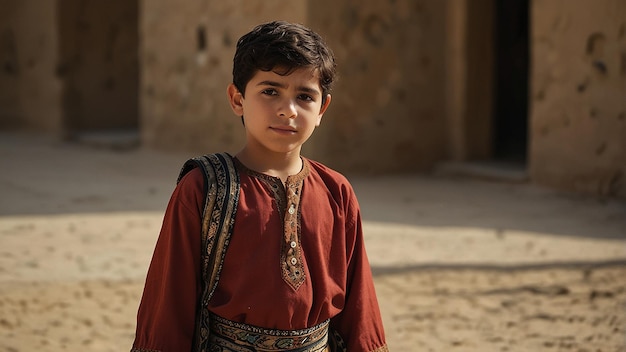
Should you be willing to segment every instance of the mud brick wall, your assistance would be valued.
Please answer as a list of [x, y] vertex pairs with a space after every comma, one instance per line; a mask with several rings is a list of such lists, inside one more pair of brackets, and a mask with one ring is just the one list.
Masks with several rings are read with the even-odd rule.
[[346, 1], [340, 2], [324, 0], [311, 2], [309, 20], [312, 26], [319, 29], [334, 50], [338, 60], [340, 78], [335, 89], [332, 103], [313, 142], [309, 147], [315, 157], [343, 170], [374, 173], [422, 170], [431, 166], [445, 154], [444, 71], [445, 25], [445, 3], [440, 1], [419, 1], [409, 0], [387, 1]]
[[260, 22], [275, 19], [284, 19], [296, 22], [305, 22], [306, 2], [295, 1], [286, 6], [284, 1], [272, 1], [256, 2], [195, 0], [191, 1], [152, 0], [141, 3], [141, 21], [140, 25], [141, 49], [141, 116], [142, 140], [146, 145], [164, 149], [188, 150], [194, 153], [225, 151], [235, 152], [243, 145], [244, 131], [239, 118], [231, 111], [226, 98], [226, 87], [232, 80], [232, 58], [238, 38]]
[[[450, 61], [470, 69], [474, 62], [490, 64], [488, 50], [479, 50], [472, 39], [489, 37], [476, 21], [489, 20], [493, 1], [420, 0], [270, 1], [164, 0], [99, 2], [95, 0], [33, 1], [0, 0], [0, 128], [33, 130], [65, 136], [74, 130], [125, 128], [140, 130], [142, 144], [150, 148], [187, 151], [193, 154], [220, 151], [236, 152], [244, 142], [244, 129], [227, 104], [225, 89], [231, 80], [232, 60], [237, 39], [258, 23], [278, 18], [307, 24], [323, 35], [336, 53], [340, 76], [333, 92], [333, 101], [320, 126], [304, 149], [304, 154], [347, 173], [386, 173], [428, 170], [439, 161], [456, 158], [465, 161], [490, 157], [489, 152], [473, 153], [464, 143], [488, 150], [491, 143], [488, 128], [474, 128], [490, 124], [489, 99], [474, 99], [488, 96], [490, 76], [472, 71], [455, 78]], [[533, 183], [582, 193], [626, 196], [626, 3], [622, 0], [535, 0], [530, 2], [531, 54], [529, 103], [528, 170]], [[454, 104], [456, 90], [469, 93], [464, 104]], [[459, 20], [460, 33], [451, 33], [449, 25]], [[454, 120], [445, 114], [456, 110], [463, 119]], [[464, 50], [449, 51], [451, 42]], [[455, 154], [456, 143], [463, 147]]]
[[63, 81], [63, 94], [64, 128], [67, 135], [77, 132], [96, 130], [116, 130], [136, 128], [138, 123], [138, 45], [138, 1], [59, 0], [57, 10], [57, 18], [59, 37], [59, 57], [57, 67], [57, 74]]
[[283, 19], [306, 24], [320, 33], [334, 50], [338, 60], [340, 78], [334, 90], [332, 103], [319, 128], [305, 147], [306, 155], [347, 171], [381, 172], [422, 169], [440, 158], [444, 148], [443, 83], [444, 11], [442, 2], [403, 0], [392, 2], [382, 1], [296, 1], [286, 6], [284, 1], [251, 2], [195, 1], [176, 2], [165, 0], [142, 2], [141, 14], [142, 61], [141, 102], [143, 141], [152, 146], [207, 152], [222, 150], [236, 151], [242, 144], [244, 135], [240, 120], [232, 114], [225, 98], [225, 87], [231, 81], [232, 59], [237, 39], [259, 22], [275, 19]]
[[58, 54], [58, 36], [55, 29], [55, 1], [19, 0], [0, 0], [0, 129], [27, 129], [39, 131], [54, 132], [59, 131], [61, 122], [61, 82], [55, 74], [56, 62]]
[[536, 183], [593, 194], [626, 196], [626, 2], [619, 0], [586, 1], [552, 0], [534, 0], [532, 4], [532, 49], [531, 134], [530, 167], [531, 179]]

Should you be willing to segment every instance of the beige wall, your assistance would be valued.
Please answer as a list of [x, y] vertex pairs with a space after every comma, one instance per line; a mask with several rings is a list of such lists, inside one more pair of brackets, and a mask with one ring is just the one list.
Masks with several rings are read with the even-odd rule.
[[[134, 93], [117, 90], [100, 101], [117, 103], [134, 100], [140, 111], [139, 128], [144, 146], [159, 148], [185, 150], [195, 154], [223, 150], [235, 152], [243, 145], [243, 126], [227, 105], [225, 87], [231, 80], [232, 59], [237, 39], [258, 23], [274, 19], [284, 19], [309, 25], [325, 37], [337, 55], [340, 76], [329, 111], [303, 152], [344, 172], [406, 172], [429, 169], [441, 160], [478, 160], [491, 157], [492, 54], [491, 45], [494, 0], [399, 0], [391, 1], [271, 0], [262, 2], [202, 0], [154, 0], [138, 2], [139, 24], [124, 15], [128, 6], [101, 17], [95, 2], [53, 2], [0, 0], [0, 129], [23, 128], [59, 134], [73, 128], [103, 128], [103, 123], [121, 114], [98, 108], [80, 95], [88, 94], [98, 102], [101, 91], [115, 87], [134, 87]], [[529, 94], [530, 120], [528, 166], [532, 183], [593, 194], [626, 196], [626, 3], [621, 0], [532, 0], [531, 5], [531, 90]], [[131, 62], [136, 55], [129, 35], [138, 24], [140, 81], [125, 81], [124, 66], [105, 61]], [[99, 29], [92, 38], [80, 32], [81, 25]], [[86, 68], [79, 65], [92, 56], [100, 61]], [[78, 108], [83, 108], [85, 119], [75, 118]], [[94, 47], [86, 45], [94, 41], [103, 43]], [[108, 24], [98, 22], [106, 16]]]
[[61, 125], [61, 105], [60, 101], [61, 83], [56, 74], [57, 47], [58, 39], [56, 29], [56, 1], [20, 0], [0, 0], [0, 58], [2, 65], [0, 73], [0, 128], [19, 128], [58, 133]]
[[532, 69], [530, 170], [531, 178], [535, 183], [593, 194], [626, 196], [626, 2], [619, 0], [534, 0], [532, 7]]
[[[423, 1], [401, 0], [394, 3], [377, 1], [283, 1], [255, 2], [256, 6], [235, 2], [199, 1], [183, 6], [170, 0], [142, 2], [142, 119], [144, 140], [150, 145], [165, 148], [181, 148], [204, 152], [223, 150], [236, 150], [242, 145], [243, 131], [239, 119], [233, 116], [225, 99], [225, 86], [231, 81], [232, 57], [237, 39], [254, 25], [272, 19], [283, 19], [305, 23], [322, 34], [336, 53], [340, 78], [333, 93], [333, 101], [320, 127], [305, 148], [305, 154], [343, 170], [373, 172], [387, 172], [423, 169], [442, 157], [444, 150], [443, 82], [444, 8], [440, 1]], [[207, 48], [201, 52], [197, 49], [196, 36], [200, 25], [206, 30]]]
[[354, 172], [391, 172], [423, 170], [431, 166], [445, 155], [444, 75], [445, 21], [445, 4], [440, 1], [399, 0], [394, 2], [373, 0], [363, 1], [324, 1], [309, 2], [310, 24], [326, 37], [338, 60], [340, 78], [335, 90], [332, 104], [309, 148], [313, 156], [339, 169]]
[[117, 130], [138, 128], [138, 91], [139, 87], [138, 48], [138, 0], [63, 0], [59, 2], [57, 20], [59, 43], [58, 73], [64, 84], [62, 97], [65, 131], [68, 135], [78, 132], [93, 130]]
[[[306, 2], [302, 0], [285, 2], [280, 0], [257, 2], [235, 1], [199, 0], [173, 1], [169, 0], [151, 0], [141, 2], [141, 22], [140, 26], [141, 48], [141, 129], [143, 142], [149, 146], [164, 149], [189, 150], [196, 153], [223, 151], [235, 152], [242, 146], [244, 133], [240, 120], [231, 111], [226, 99], [226, 86], [231, 82], [232, 58], [238, 38], [259, 22], [274, 19], [283, 19], [299, 22], [306, 22]], [[198, 32], [204, 32], [205, 48], [199, 49]]]

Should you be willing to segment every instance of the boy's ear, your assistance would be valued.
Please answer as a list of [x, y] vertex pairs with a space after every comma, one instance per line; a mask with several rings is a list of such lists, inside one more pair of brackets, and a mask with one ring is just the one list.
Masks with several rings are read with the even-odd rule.
[[230, 83], [227, 88], [227, 92], [228, 98], [231, 108], [235, 114], [235, 115], [240, 116], [244, 116], [243, 107], [243, 95], [237, 88], [233, 83]]
[[322, 117], [325, 112], [330, 104], [331, 100], [331, 96], [329, 93], [326, 97], [326, 98], [323, 105], [321, 106], [317, 121], [316, 126], [319, 126], [321, 122]]

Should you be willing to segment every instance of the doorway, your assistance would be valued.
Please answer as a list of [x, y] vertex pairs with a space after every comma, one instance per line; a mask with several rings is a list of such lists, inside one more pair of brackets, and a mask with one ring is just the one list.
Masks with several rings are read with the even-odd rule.
[[449, 2], [447, 26], [448, 40], [446, 56], [447, 74], [447, 115], [449, 126], [449, 159], [437, 166], [437, 172], [519, 182], [527, 182], [528, 115], [529, 61], [529, 18], [530, 0], [490, 0], [470, 1]]
[[528, 135], [528, 126], [529, 52], [529, 0], [496, 0], [494, 15], [495, 20], [494, 31], [494, 63], [493, 118], [492, 122], [493, 132], [492, 148], [494, 161], [509, 162], [525, 166], [527, 161]]
[[60, 55], [60, 62], [57, 72], [64, 84], [63, 99], [64, 129], [66, 137], [75, 138], [81, 134], [96, 133], [137, 133], [139, 122], [139, 78], [138, 55], [139, 40], [138, 36], [138, 1], [116, 0], [103, 1], [95, 0], [65, 0], [58, 2]]

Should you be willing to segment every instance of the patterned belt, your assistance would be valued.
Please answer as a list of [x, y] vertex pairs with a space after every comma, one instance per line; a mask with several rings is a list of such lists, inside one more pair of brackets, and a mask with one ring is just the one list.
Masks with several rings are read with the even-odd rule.
[[211, 313], [210, 318], [209, 351], [215, 351], [232, 352], [269, 351], [310, 352], [320, 352], [327, 351], [329, 319], [313, 327], [301, 330], [278, 330], [266, 329], [231, 321]]

